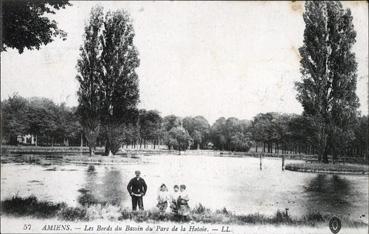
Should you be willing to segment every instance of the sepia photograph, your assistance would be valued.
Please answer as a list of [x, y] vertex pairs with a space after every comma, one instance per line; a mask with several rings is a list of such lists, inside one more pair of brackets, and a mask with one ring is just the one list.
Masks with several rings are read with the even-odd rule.
[[46, 0], [1, 0], [1, 108], [0, 114], [1, 158], [1, 233], [130, 233], [263, 234], [267, 233], [344, 234], [367, 234], [369, 230], [369, 154], [368, 1], [102, 1]]

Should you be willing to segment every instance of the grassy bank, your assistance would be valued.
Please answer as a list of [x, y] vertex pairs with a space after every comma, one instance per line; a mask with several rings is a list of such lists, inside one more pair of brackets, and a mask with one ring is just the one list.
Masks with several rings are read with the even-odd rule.
[[[27, 146], [23, 146], [3, 145], [1, 151], [3, 155], [12, 154], [43, 154], [66, 153], [76, 153], [80, 154], [81, 152], [85, 154], [89, 154], [89, 148], [85, 146], [81, 147], [79, 146], [37, 146], [31, 145]], [[175, 154], [179, 152], [174, 150], [160, 149], [159, 148], [153, 149], [147, 149], [143, 148], [129, 149], [124, 148], [116, 154], [125, 156], [133, 154], [139, 153], [143, 155], [162, 154], [172, 153]], [[95, 153], [102, 155], [105, 151], [105, 147], [96, 147]]]
[[357, 175], [368, 175], [369, 173], [369, 166], [367, 165], [351, 164], [334, 164], [314, 163], [290, 163], [285, 166], [286, 170], [302, 172], [323, 173], [332, 174], [336, 174]]
[[1, 214], [10, 214], [16, 216], [30, 216], [38, 218], [45, 218], [52, 217], [56, 216], [58, 212], [66, 207], [66, 204], [62, 203], [55, 203], [43, 201], [39, 201], [36, 197], [32, 196], [23, 198], [16, 196], [12, 197], [12, 198], [1, 201]]
[[107, 165], [128, 164], [137, 163], [141, 162], [142, 156], [134, 156], [130, 155], [130, 157], [126, 157], [118, 155], [108, 157], [100, 155], [96, 155], [91, 157], [87, 154], [81, 155], [76, 155], [58, 154], [49, 155], [27, 154], [21, 155], [11, 155], [1, 158], [1, 164], [12, 163], [28, 163], [40, 165], [53, 165], [61, 163], [77, 164], [100, 165]]
[[88, 147], [81, 147], [83, 148], [76, 146], [17, 146], [3, 145], [1, 149], [2, 155], [13, 154], [39, 154], [60, 153], [81, 153], [81, 151], [84, 153], [88, 153], [89, 151]]
[[[71, 221], [87, 221], [101, 219], [103, 220], [116, 221], [128, 220], [138, 222], [190, 222], [214, 224], [229, 224], [240, 225], [249, 224], [298, 225], [313, 226], [328, 222], [331, 217], [328, 215], [323, 215], [318, 212], [309, 214], [301, 218], [297, 219], [292, 217], [286, 212], [278, 211], [273, 216], [267, 216], [259, 214], [238, 215], [231, 212], [224, 208], [220, 210], [213, 211], [200, 204], [191, 210], [190, 215], [185, 219], [169, 212], [162, 214], [156, 209], [134, 212], [130, 210], [107, 204], [98, 204], [90, 203], [87, 205], [79, 207], [69, 207], [64, 203], [55, 203], [40, 201], [35, 197], [20, 198], [16, 196], [11, 198], [1, 201], [1, 213], [7, 215], [18, 217], [27, 216], [37, 218], [56, 218], [60, 220]], [[342, 223], [351, 227], [368, 226], [361, 221], [356, 221], [342, 217]]]

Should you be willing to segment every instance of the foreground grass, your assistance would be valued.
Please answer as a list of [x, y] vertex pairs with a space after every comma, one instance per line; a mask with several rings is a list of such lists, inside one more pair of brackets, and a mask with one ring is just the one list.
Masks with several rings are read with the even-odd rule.
[[325, 173], [340, 174], [348, 174], [365, 175], [369, 174], [369, 166], [367, 165], [349, 164], [335, 164], [313, 163], [290, 163], [285, 166], [286, 171], [287, 170], [305, 172]]
[[[103, 219], [111, 221], [131, 220], [137, 222], [164, 222], [168, 221], [175, 222], [189, 222], [191, 221], [199, 223], [220, 224], [235, 224], [239, 225], [248, 224], [276, 224], [313, 226], [328, 222], [331, 217], [328, 215], [323, 215], [318, 212], [309, 214], [299, 219], [292, 218], [286, 212], [278, 211], [272, 216], [266, 216], [259, 214], [240, 215], [234, 214], [225, 208], [214, 211], [206, 208], [200, 204], [190, 211], [190, 215], [185, 219], [171, 213], [161, 213], [156, 209], [136, 212], [107, 204], [103, 205], [90, 203], [87, 205], [79, 207], [69, 207], [64, 203], [55, 203], [40, 201], [34, 196], [23, 198], [15, 196], [1, 202], [1, 213], [4, 214], [19, 217], [26, 216], [38, 218], [57, 218], [61, 220], [72, 221], [87, 221], [99, 219]], [[368, 225], [360, 221], [354, 221], [343, 217], [342, 221], [345, 225], [353, 227]]]
[[26, 198], [22, 198], [17, 196], [15, 196], [10, 199], [7, 199], [1, 202], [1, 213], [10, 214], [17, 216], [32, 216], [38, 218], [43, 218], [54, 217], [58, 212], [66, 207], [66, 203], [59, 203], [55, 204], [50, 202], [40, 201], [35, 197], [31, 196]]

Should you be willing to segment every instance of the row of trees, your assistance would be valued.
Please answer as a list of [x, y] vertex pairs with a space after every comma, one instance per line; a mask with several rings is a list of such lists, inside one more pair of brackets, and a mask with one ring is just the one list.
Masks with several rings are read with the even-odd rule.
[[[158, 111], [140, 109], [136, 121], [119, 129], [120, 144], [118, 148], [125, 145], [137, 148], [145, 148], [150, 144], [155, 148], [159, 145], [166, 145], [168, 149], [185, 150], [189, 148], [194, 149], [211, 149], [249, 152], [251, 146], [256, 152], [283, 153], [295, 153], [318, 154], [319, 133], [316, 128], [312, 119], [303, 115], [274, 113], [260, 113], [251, 120], [240, 120], [234, 117], [226, 118], [222, 117], [218, 119], [211, 126], [203, 116], [187, 117], [183, 118], [173, 115], [162, 117]], [[86, 134], [80, 123], [81, 117], [76, 107], [70, 108], [63, 104], [57, 105], [47, 98], [34, 98], [26, 99], [17, 95], [15, 95], [2, 102], [3, 137], [9, 144], [17, 144], [16, 136], [30, 134], [35, 136], [39, 145], [61, 145], [67, 141], [70, 145], [80, 145], [82, 133], [87, 141], [91, 141]], [[368, 116], [360, 116], [353, 120], [353, 126], [345, 137], [345, 141], [340, 142], [334, 149], [337, 155], [346, 156], [364, 156], [368, 151]], [[94, 139], [93, 147], [104, 145], [106, 134], [102, 129]], [[333, 155], [333, 149], [327, 152]]]
[[79, 141], [81, 134], [81, 125], [80, 127], [78, 116], [76, 116], [76, 108], [69, 108], [64, 104], [58, 105], [46, 98], [37, 98], [37, 97], [26, 99], [18, 95], [14, 95], [1, 103], [2, 111], [1, 115], [2, 123], [2, 138], [7, 142], [11, 144], [17, 144], [17, 136], [21, 136], [31, 134], [36, 138], [36, 144], [43, 145], [49, 145], [60, 144], [63, 142], [67, 142], [71, 144], [75, 144]]

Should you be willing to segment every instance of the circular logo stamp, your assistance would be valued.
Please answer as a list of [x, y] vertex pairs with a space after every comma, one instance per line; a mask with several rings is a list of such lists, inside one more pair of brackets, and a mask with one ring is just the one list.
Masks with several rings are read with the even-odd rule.
[[329, 222], [329, 227], [332, 233], [336, 234], [340, 231], [341, 227], [341, 221], [340, 219], [336, 217], [332, 217]]

